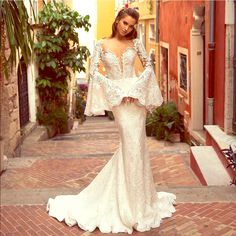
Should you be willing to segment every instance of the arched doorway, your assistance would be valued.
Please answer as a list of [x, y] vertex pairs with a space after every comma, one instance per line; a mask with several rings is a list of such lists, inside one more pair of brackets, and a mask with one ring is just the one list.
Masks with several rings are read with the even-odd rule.
[[26, 125], [29, 121], [29, 109], [28, 90], [27, 71], [27, 67], [23, 59], [22, 57], [19, 63], [17, 73], [18, 81], [18, 85], [19, 103], [19, 108], [20, 122], [20, 126], [21, 128]]

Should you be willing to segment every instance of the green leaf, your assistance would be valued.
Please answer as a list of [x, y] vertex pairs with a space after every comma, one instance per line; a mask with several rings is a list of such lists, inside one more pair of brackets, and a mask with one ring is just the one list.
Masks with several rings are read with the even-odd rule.
[[40, 66], [39, 64], [41, 70], [44, 70], [45, 66], [45, 64], [41, 63], [40, 62]]
[[56, 66], [57, 66], [55, 61], [53, 61], [52, 60], [51, 65], [55, 70]]
[[[90, 53], [86, 47], [80, 47], [79, 43], [78, 34], [76, 31], [78, 27], [82, 28], [86, 31], [90, 26], [88, 21], [89, 17], [81, 17], [78, 12], [71, 10], [62, 3], [58, 3], [54, 0], [53, 3], [48, 3], [39, 14], [39, 22], [44, 25], [43, 30], [38, 33], [36, 46], [34, 47], [37, 55], [37, 60], [39, 64], [39, 80], [37, 80], [37, 86], [39, 93], [41, 107], [44, 114], [50, 115], [53, 114], [53, 110], [60, 105], [63, 109], [67, 110], [68, 81], [71, 77], [71, 71], [76, 71], [86, 70], [84, 65]], [[57, 122], [55, 117], [53, 116], [52, 122]]]
[[42, 43], [42, 47], [45, 47], [46, 46], [46, 42], [44, 40]]

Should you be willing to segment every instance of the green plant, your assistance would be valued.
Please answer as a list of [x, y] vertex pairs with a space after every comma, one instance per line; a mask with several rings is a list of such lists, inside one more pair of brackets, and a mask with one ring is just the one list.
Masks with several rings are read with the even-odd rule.
[[[39, 64], [39, 74], [36, 83], [40, 99], [40, 106], [38, 112], [40, 116], [45, 118], [41, 118], [42, 124], [47, 124], [48, 122], [43, 123], [49, 118], [56, 120], [48, 123], [53, 125], [58, 123], [58, 119], [62, 122], [67, 121], [59, 119], [62, 117], [55, 116], [49, 114], [55, 112], [57, 107], [61, 107], [60, 114], [64, 113], [63, 117], [68, 117], [68, 104], [67, 100], [68, 88], [68, 83], [71, 78], [71, 72], [79, 71], [85, 71], [84, 63], [87, 59], [89, 55], [89, 52], [87, 48], [79, 45], [79, 39], [77, 31], [78, 28], [82, 28], [86, 31], [88, 31], [90, 26], [89, 20], [89, 16], [80, 16], [78, 12], [70, 10], [69, 8], [62, 3], [50, 3], [46, 5], [45, 4], [43, 9], [39, 14], [39, 23], [40, 29], [37, 34], [38, 42], [33, 45], [37, 56], [37, 60]], [[59, 133], [63, 131], [58, 128]]]
[[46, 126], [50, 126], [54, 127], [55, 131], [55, 133], [66, 133], [68, 128], [67, 122], [68, 118], [67, 113], [64, 109], [63, 107], [56, 107], [49, 112], [51, 113], [42, 113], [39, 111], [38, 110], [37, 117], [39, 124], [42, 124]]
[[170, 141], [173, 141], [172, 136], [178, 132], [181, 136], [181, 140], [183, 140], [184, 135], [184, 131], [183, 116], [179, 113], [177, 108], [174, 102], [166, 102], [168, 103], [164, 103], [159, 107], [155, 109], [152, 113], [148, 114], [146, 121], [146, 132], [148, 136], [155, 136], [158, 140], [162, 139]]
[[[3, 71], [6, 77], [10, 76], [9, 75], [9, 66], [11, 69], [16, 65], [17, 59], [21, 54], [24, 59], [24, 61], [27, 65], [29, 63], [33, 46], [32, 31], [29, 22], [29, 17], [23, 0], [0, 0], [0, 36], [1, 34], [0, 42], [0, 46], [1, 58], [0, 62], [1, 74]], [[10, 50], [10, 54], [5, 54], [5, 46], [7, 40]]]

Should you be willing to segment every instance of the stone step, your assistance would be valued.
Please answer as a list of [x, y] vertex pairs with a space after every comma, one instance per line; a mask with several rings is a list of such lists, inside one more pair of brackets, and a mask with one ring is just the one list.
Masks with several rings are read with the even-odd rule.
[[228, 148], [230, 144], [236, 146], [236, 136], [234, 135], [229, 135], [222, 131], [218, 125], [205, 125], [204, 127], [207, 132], [206, 142], [207, 146], [210, 141], [209, 139], [211, 138], [213, 142], [214, 141], [218, 146], [220, 150], [221, 149]]
[[45, 140], [49, 139], [48, 138], [47, 130], [46, 127], [42, 126], [37, 126], [25, 139], [23, 143], [31, 143], [40, 141]]
[[217, 154], [212, 146], [194, 146], [190, 148], [190, 165], [195, 174], [203, 185], [214, 186], [218, 185], [225, 186], [230, 185], [230, 183], [231, 179], [220, 160], [219, 159]]
[[206, 145], [209, 145], [213, 147], [217, 154], [219, 158], [232, 180], [236, 178], [236, 172], [232, 169], [234, 168], [225, 168], [228, 166], [229, 162], [221, 150], [224, 149], [228, 149], [231, 144], [232, 148], [236, 148], [236, 136], [234, 135], [229, 135], [222, 131], [220, 127], [217, 125], [205, 125], [204, 127], [207, 132], [206, 137]]

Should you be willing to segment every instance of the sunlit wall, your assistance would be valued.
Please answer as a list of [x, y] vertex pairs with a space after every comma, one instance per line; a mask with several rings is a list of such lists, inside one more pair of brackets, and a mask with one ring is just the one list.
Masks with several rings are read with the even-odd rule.
[[97, 14], [98, 12], [97, 19], [97, 27], [96, 38], [98, 39], [110, 36], [111, 34], [111, 27], [115, 17], [115, 0], [97, 0]]

